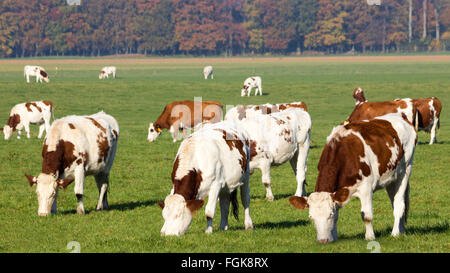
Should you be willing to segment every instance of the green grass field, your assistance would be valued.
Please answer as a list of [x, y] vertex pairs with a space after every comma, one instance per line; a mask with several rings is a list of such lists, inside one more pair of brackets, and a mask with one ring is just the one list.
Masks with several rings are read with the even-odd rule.
[[[312, 147], [308, 157], [307, 193], [314, 191], [318, 161], [326, 139], [333, 127], [344, 120], [354, 108], [353, 88], [361, 85], [368, 100], [389, 100], [406, 97], [417, 98], [435, 96], [442, 101], [441, 128], [437, 135], [438, 143], [431, 146], [427, 145], [430, 136], [420, 131], [414, 161], [410, 196], [411, 204], [406, 235], [395, 238], [390, 236], [393, 220], [390, 202], [384, 189], [374, 194], [374, 230], [382, 252], [450, 252], [449, 208], [450, 176], [450, 61], [404, 61], [400, 58], [386, 61], [355, 61], [351, 58], [341, 61], [286, 60], [281, 58], [229, 59], [191, 59], [147, 62], [136, 59], [80, 59], [0, 61], [0, 122], [5, 125], [12, 105], [27, 101], [50, 99], [56, 107], [55, 114], [57, 118], [72, 114], [87, 115], [103, 110], [117, 118], [120, 128], [119, 147], [111, 173], [109, 200], [110, 211], [96, 212], [98, 193], [93, 177], [88, 177], [85, 183], [84, 205], [87, 215], [77, 215], [73, 185], [59, 192], [58, 214], [50, 217], [38, 217], [35, 188], [31, 188], [23, 174], [37, 175], [41, 170], [42, 139], [37, 139], [38, 126], [31, 126], [31, 138], [0, 140], [0, 252], [70, 252], [66, 247], [70, 241], [79, 241], [82, 252], [370, 252], [364, 237], [365, 228], [360, 216], [360, 202], [356, 198], [340, 211], [338, 226], [339, 241], [325, 245], [318, 244], [315, 239], [316, 231], [308, 217], [308, 212], [295, 209], [287, 200], [295, 192], [296, 184], [290, 165], [286, 164], [272, 169], [272, 187], [276, 201], [265, 201], [265, 190], [258, 170], [251, 178], [251, 214], [255, 230], [244, 231], [242, 204], [240, 204], [240, 221], [230, 217], [230, 231], [219, 231], [220, 212], [218, 208], [214, 222], [214, 234], [205, 235], [206, 221], [203, 209], [197, 212], [187, 233], [179, 238], [159, 236], [163, 221], [157, 201], [162, 201], [171, 189], [170, 175], [179, 143], [173, 143], [167, 130], [155, 143], [146, 143], [148, 123], [155, 120], [166, 104], [172, 101], [200, 97], [204, 100], [217, 100], [226, 105], [274, 103], [305, 101], [312, 119]], [[50, 74], [51, 84], [26, 83], [23, 76], [23, 64], [42, 64]], [[262, 76], [263, 96], [240, 98], [240, 89], [245, 78], [252, 75]], [[117, 65], [119, 78], [100, 81], [98, 77], [99, 69], [105, 65]], [[203, 80], [202, 67], [208, 64], [214, 65], [214, 80]]]

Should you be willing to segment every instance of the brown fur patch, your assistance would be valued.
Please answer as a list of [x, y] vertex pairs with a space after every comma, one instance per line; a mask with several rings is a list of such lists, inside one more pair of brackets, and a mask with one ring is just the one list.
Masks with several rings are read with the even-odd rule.
[[[408, 104], [402, 100], [397, 100], [395, 101], [371, 102], [367, 102], [356, 105], [353, 111], [350, 115], [347, 120], [350, 123], [363, 120], [371, 120], [375, 118], [386, 114], [393, 113], [397, 113], [399, 108], [403, 109], [407, 108]], [[414, 106], [411, 114], [414, 120], [415, 118], [415, 107]]]
[[106, 129], [97, 121], [93, 118], [89, 117], [85, 117], [88, 119], [98, 128], [104, 133], [106, 133]]
[[7, 124], [8, 124], [8, 126], [12, 128], [13, 131], [15, 131], [17, 126], [20, 122], [20, 116], [19, 114], [15, 114], [11, 116], [10, 117]]
[[68, 126], [72, 129], [76, 129], [74, 125], [75, 124], [69, 123], [68, 122]]
[[179, 194], [183, 196], [187, 200], [194, 200], [197, 196], [200, 185], [203, 180], [201, 171], [194, 170], [190, 170], [187, 175], [186, 175], [180, 179], [175, 179], [175, 175], [178, 169], [179, 165], [179, 161], [178, 155], [174, 162], [173, 170], [171, 175], [174, 189], [174, 194]]
[[28, 112], [32, 112], [33, 110], [32, 111], [31, 106], [33, 106], [40, 112], [42, 112], [42, 108], [38, 107], [36, 103], [34, 102], [30, 102], [32, 103], [26, 103], [25, 106], [26, 107]]
[[49, 75], [45, 72], [47, 71], [41, 70], [40, 71], [40, 75], [45, 78], [49, 77], [47, 76]]
[[42, 173], [49, 174], [56, 174], [56, 172], [59, 172], [59, 176], [63, 174], [66, 168], [71, 166], [73, 162], [77, 159], [74, 154], [75, 146], [70, 142], [65, 141], [61, 139], [56, 146], [55, 151], [48, 151], [48, 146], [44, 143], [42, 153], [43, 160], [42, 165]]
[[97, 137], [97, 142], [99, 150], [99, 157], [97, 162], [100, 163], [103, 161], [104, 162], [105, 162], [109, 151], [110, 147], [107, 137], [102, 133], [100, 133]]

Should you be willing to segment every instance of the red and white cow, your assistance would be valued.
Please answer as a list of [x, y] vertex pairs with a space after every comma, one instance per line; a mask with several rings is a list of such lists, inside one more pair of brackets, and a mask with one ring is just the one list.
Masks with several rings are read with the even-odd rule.
[[114, 66], [105, 66], [107, 67], [103, 67], [100, 74], [99, 75], [99, 79], [109, 78], [109, 74], [110, 76], [112, 73], [114, 80], [116, 77], [116, 67]]
[[[440, 114], [442, 107], [440, 100], [435, 97], [430, 98], [416, 99], [412, 99], [412, 104], [416, 107], [417, 111], [418, 120], [417, 121], [418, 130], [422, 130], [427, 132], [431, 134], [429, 144], [432, 145], [436, 140], [436, 128], [440, 128]], [[365, 98], [364, 93], [362, 89], [358, 87], [354, 91], [353, 97], [355, 98], [356, 105], [357, 105], [368, 101]], [[399, 99], [395, 100], [399, 102]]]
[[417, 108], [418, 116], [418, 129], [430, 133], [430, 140], [429, 145], [431, 145], [436, 142], [437, 142], [436, 137], [436, 129], [440, 129], [440, 114], [442, 109], [442, 105], [439, 99], [435, 97], [430, 97], [432, 98], [414, 99], [412, 100], [414, 104]]
[[47, 83], [49, 83], [49, 77], [47, 73], [43, 67], [37, 66], [26, 65], [24, 68], [24, 77], [26, 77], [26, 80], [28, 84], [30, 81], [29, 77], [32, 76], [36, 77], [36, 83], [38, 82], [42, 83], [42, 79], [43, 80]]
[[209, 197], [205, 209], [207, 224], [206, 233], [212, 233], [212, 223], [218, 198], [220, 200], [221, 218], [220, 229], [228, 230], [228, 220], [230, 201], [233, 206], [233, 215], [238, 218], [237, 188], [240, 188], [241, 198], [244, 207], [245, 217], [245, 229], [252, 229], [253, 226], [249, 210], [250, 201], [249, 186], [249, 161], [250, 153], [245, 135], [238, 130], [234, 123], [229, 121], [224, 121], [216, 124], [207, 124], [184, 140], [180, 146], [174, 164], [172, 174], [173, 187], [170, 195], [166, 197], [164, 203], [160, 202], [159, 205], [163, 208], [162, 213], [164, 224], [161, 230], [161, 235], [183, 235], [191, 224], [193, 212], [201, 208], [206, 197]]
[[283, 111], [274, 113], [267, 115], [258, 115], [240, 120], [236, 121], [245, 132], [248, 137], [250, 145], [250, 170], [251, 174], [255, 169], [260, 169], [262, 174], [262, 182], [266, 189], [266, 198], [271, 202], [274, 198], [271, 188], [271, 181], [270, 170], [271, 166], [277, 166], [285, 163], [289, 161], [296, 177], [297, 185], [296, 196], [302, 196], [306, 195], [305, 186], [306, 179], [307, 161], [310, 145], [311, 123], [311, 119], [308, 113], [299, 108], [289, 108]]
[[373, 212], [372, 196], [375, 190], [386, 188], [393, 207], [394, 221], [392, 235], [396, 236], [404, 232], [409, 208], [409, 179], [411, 174], [415, 147], [417, 140], [417, 134], [413, 125], [406, 118], [393, 114], [388, 114], [369, 121], [359, 121], [335, 127], [328, 138], [320, 159], [318, 167], [319, 172], [316, 183], [315, 191], [307, 197], [292, 196], [289, 200], [296, 208], [303, 209], [309, 206], [309, 216], [314, 222], [317, 232], [317, 239], [321, 244], [337, 240], [337, 231], [338, 211], [354, 197], [358, 197], [361, 202], [361, 215], [366, 227], [365, 239], [370, 240], [376, 239], [372, 226]]
[[12, 136], [13, 132], [17, 130], [18, 133], [17, 138], [20, 139], [21, 135], [21, 130], [24, 128], [27, 134], [27, 138], [30, 138], [30, 131], [29, 124], [40, 124], [38, 138], [41, 138], [44, 130], [48, 133], [50, 126], [50, 120], [53, 115], [54, 108], [52, 102], [48, 101], [37, 101], [35, 102], [30, 102], [18, 104], [13, 107], [10, 112], [10, 116], [8, 122], [1, 130], [3, 131], [5, 140], [9, 139]]
[[226, 120], [230, 119], [236, 121], [238, 121], [248, 117], [252, 117], [257, 116], [262, 114], [264, 115], [282, 111], [291, 108], [298, 108], [302, 109], [307, 112], [307, 105], [303, 102], [291, 102], [293, 103], [271, 104], [267, 103], [262, 105], [240, 105], [232, 108], [227, 111], [224, 119]]
[[246, 79], [244, 82], [243, 88], [241, 90], [241, 96], [245, 96], [247, 93], [247, 96], [250, 96], [252, 88], [255, 88], [255, 97], [259, 92], [262, 97], [262, 82], [261, 77], [257, 76], [253, 76]]
[[212, 80], [214, 78], [213, 75], [213, 67], [211, 66], [206, 66], [205, 68], [204, 66], [203, 72], [204, 78], [205, 80], [209, 78], [209, 76]]
[[99, 192], [99, 198], [96, 210], [108, 209], [107, 192], [110, 171], [112, 167], [116, 152], [119, 133], [119, 127], [117, 121], [111, 116], [102, 111], [89, 116], [68, 116], [54, 121], [49, 132], [44, 141], [42, 153], [43, 160], [41, 173], [36, 177], [25, 174], [31, 186], [38, 185], [36, 190], [39, 205], [38, 212], [39, 216], [45, 216], [50, 213], [56, 213], [58, 188], [65, 188], [75, 180], [74, 190], [78, 201], [77, 213], [84, 214], [83, 197], [85, 176], [94, 175]]
[[172, 133], [173, 142], [176, 142], [178, 138], [178, 133], [180, 129], [183, 130], [184, 137], [188, 136], [186, 132], [203, 122], [215, 123], [221, 121], [222, 117], [222, 104], [216, 101], [185, 100], [183, 101], [176, 101], [166, 105], [163, 111], [154, 123], [150, 123], [149, 125], [147, 141], [152, 142], [156, 140], [161, 134], [162, 129], [167, 129]]
[[376, 117], [382, 116], [387, 114], [394, 113], [400, 116], [405, 116], [409, 122], [415, 125], [417, 130], [418, 122], [418, 115], [416, 107], [411, 98], [400, 99], [392, 101], [385, 101], [379, 102], [365, 101], [364, 96], [361, 89], [362, 98], [360, 102], [357, 102], [353, 111], [350, 115], [345, 122], [341, 123], [344, 125], [352, 122], [364, 120], [370, 120]]

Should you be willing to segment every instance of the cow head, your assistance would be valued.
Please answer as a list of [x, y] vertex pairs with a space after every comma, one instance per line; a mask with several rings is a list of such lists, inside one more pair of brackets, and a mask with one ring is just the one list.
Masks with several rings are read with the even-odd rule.
[[7, 140], [12, 136], [13, 130], [9, 125], [6, 125], [2, 128], [0, 129], [3, 131], [4, 135], [4, 139]]
[[289, 199], [290, 203], [296, 208], [301, 209], [309, 208], [309, 217], [313, 220], [317, 233], [317, 241], [320, 243], [326, 243], [331, 242], [337, 240], [337, 230], [338, 210], [341, 206], [334, 199], [332, 193], [326, 192], [313, 192], [309, 197], [305, 198], [306, 197], [291, 196]]
[[186, 201], [184, 197], [178, 194], [174, 194], [172, 195], [168, 195], [163, 203], [159, 203], [162, 209], [162, 215], [165, 221], [163, 226], [161, 230], [161, 235], [164, 236], [174, 235], [179, 236], [184, 234], [188, 228], [192, 220], [192, 214], [203, 206], [203, 200], [188, 200]]
[[57, 175], [40, 173], [38, 177], [33, 176], [25, 174], [31, 187], [36, 183], [36, 192], [38, 199], [38, 216], [47, 216], [51, 211], [52, 206], [56, 198], [58, 188], [65, 188], [75, 180], [73, 179], [58, 179]]
[[358, 87], [354, 89], [353, 97], [354, 97], [356, 105], [357, 105], [360, 103], [368, 101], [365, 99], [364, 93], [362, 88]]
[[101, 73], [99, 75], [99, 79], [103, 79], [103, 78], [105, 74], [104, 70], [103, 72], [102, 70]]
[[246, 85], [245, 84], [241, 90], [241, 96], [245, 96], [247, 92], [248, 86]]
[[45, 82], [48, 83], [50, 82], [48, 74], [47, 75], [46, 71], [42, 70], [40, 70], [40, 74], [42, 79], [44, 79]]
[[148, 136], [147, 140], [148, 142], [152, 142], [154, 141], [160, 136], [161, 132], [161, 128], [158, 124], [150, 123], [149, 126], [148, 132]]

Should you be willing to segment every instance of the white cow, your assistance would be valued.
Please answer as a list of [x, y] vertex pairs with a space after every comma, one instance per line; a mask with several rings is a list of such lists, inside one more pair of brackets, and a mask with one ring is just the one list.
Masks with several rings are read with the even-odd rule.
[[247, 93], [247, 96], [250, 96], [252, 87], [253, 88], [256, 88], [255, 95], [255, 97], [258, 93], [258, 90], [261, 96], [262, 94], [262, 84], [261, 77], [257, 76], [253, 76], [246, 79], [244, 82], [243, 88], [241, 90], [241, 96], [245, 96]]
[[307, 158], [310, 146], [311, 122], [310, 115], [305, 111], [299, 108], [289, 108], [283, 111], [274, 113], [267, 115], [258, 115], [240, 120], [235, 120], [242, 128], [248, 136], [250, 147], [250, 170], [251, 174], [255, 169], [260, 169], [262, 174], [262, 182], [265, 186], [266, 190], [266, 198], [271, 202], [274, 198], [271, 188], [271, 181], [270, 170], [271, 166], [277, 166], [289, 161], [296, 177], [297, 183], [296, 196], [302, 196], [306, 195], [305, 187], [307, 164]]
[[209, 76], [212, 80], [213, 78], [213, 67], [211, 66], [206, 66], [205, 68], [204, 66], [203, 73], [205, 80], [208, 79]]
[[114, 66], [105, 66], [107, 67], [103, 67], [100, 74], [99, 75], [99, 79], [109, 78], [109, 75], [112, 74], [114, 79], [116, 78], [116, 67]]
[[28, 84], [30, 81], [29, 77], [32, 76], [36, 77], [36, 83], [40, 82], [41, 84], [43, 79], [46, 83], [49, 83], [49, 77], [47, 73], [43, 67], [37, 66], [26, 65], [24, 68], [24, 77], [26, 77], [26, 80]]
[[321, 243], [326, 243], [337, 240], [337, 225], [339, 209], [349, 202], [353, 197], [358, 197], [361, 202], [361, 216], [366, 228], [365, 238], [370, 241], [376, 238], [372, 227], [373, 213], [373, 198], [374, 191], [384, 188], [386, 189], [393, 208], [394, 220], [392, 235], [397, 236], [404, 232], [409, 208], [409, 179], [411, 174], [417, 135], [415, 128], [405, 117], [392, 113], [369, 120], [357, 121], [335, 127], [328, 138], [320, 159], [318, 167], [319, 172], [314, 192], [307, 197], [292, 196], [289, 200], [297, 209], [309, 208], [309, 215], [314, 222], [317, 232], [317, 240]]
[[230, 200], [233, 206], [233, 213], [237, 218], [237, 187], [241, 188], [241, 200], [244, 206], [245, 218], [245, 229], [252, 229], [253, 226], [249, 210], [250, 199], [249, 190], [249, 150], [245, 136], [238, 130], [232, 121], [225, 121], [218, 123], [205, 125], [198, 131], [191, 135], [182, 142], [178, 150], [172, 173], [173, 188], [170, 195], [166, 197], [164, 203], [160, 202], [159, 205], [163, 208], [162, 215], [165, 221], [161, 231], [161, 235], [183, 235], [191, 224], [193, 212], [201, 208], [204, 200], [208, 196], [208, 202], [205, 209], [205, 214], [207, 218], [207, 224], [206, 233], [212, 233], [212, 223], [218, 198], [220, 200], [221, 216], [220, 228], [224, 230], [228, 229], [228, 220]]
[[10, 116], [8, 122], [1, 130], [3, 131], [5, 140], [7, 140], [12, 136], [13, 132], [17, 130], [18, 134], [17, 137], [19, 140], [21, 136], [21, 131], [24, 127], [27, 134], [27, 138], [30, 138], [30, 131], [29, 124], [40, 124], [38, 138], [41, 138], [44, 130], [48, 133], [50, 126], [50, 120], [53, 115], [54, 105], [49, 101], [37, 101], [35, 102], [30, 102], [18, 104], [13, 107], [10, 112]]
[[78, 201], [77, 213], [84, 214], [83, 197], [85, 176], [94, 175], [99, 192], [99, 198], [96, 210], [108, 209], [107, 192], [110, 171], [112, 167], [116, 152], [119, 133], [119, 127], [117, 121], [111, 116], [102, 111], [89, 116], [68, 116], [54, 121], [44, 141], [42, 153], [43, 158], [42, 171], [37, 177], [25, 174], [31, 186], [37, 184], [36, 190], [39, 206], [37, 215], [44, 216], [50, 213], [56, 213], [58, 188], [65, 188], [75, 180], [74, 190]]

